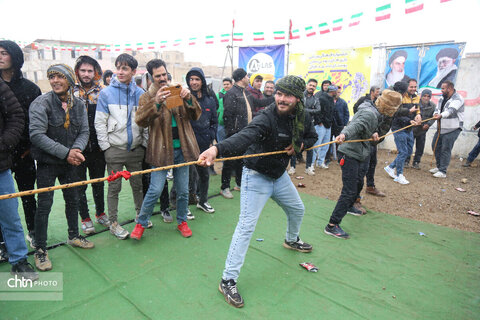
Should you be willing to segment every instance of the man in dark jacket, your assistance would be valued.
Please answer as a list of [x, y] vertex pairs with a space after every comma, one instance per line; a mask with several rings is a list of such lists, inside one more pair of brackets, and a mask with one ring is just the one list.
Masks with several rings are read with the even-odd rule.
[[[19, 191], [31, 190], [35, 188], [36, 172], [35, 164], [30, 152], [31, 144], [28, 131], [29, 125], [29, 119], [28, 115], [30, 104], [42, 93], [36, 84], [24, 78], [21, 71], [24, 61], [23, 53], [20, 47], [12, 41], [4, 40], [0, 42], [0, 76], [13, 92], [24, 111], [25, 117], [25, 127], [19, 142], [16, 147], [13, 153], [13, 165], [11, 169], [14, 173]], [[21, 197], [25, 216], [25, 220], [28, 231], [27, 238], [32, 248], [34, 248], [34, 223], [37, 204], [34, 195], [30, 195]]]
[[[238, 132], [245, 127], [253, 118], [254, 112], [257, 108], [264, 107], [270, 104], [274, 101], [273, 97], [269, 98], [257, 99], [244, 89], [249, 85], [249, 79], [245, 70], [240, 67], [234, 71], [232, 76], [235, 82], [232, 88], [224, 95], [224, 112], [223, 116], [226, 136], [227, 138]], [[242, 160], [235, 160], [224, 163], [222, 170], [222, 182], [220, 194], [228, 199], [233, 198], [230, 188], [230, 183], [232, 172], [235, 172], [235, 178], [237, 186], [234, 188], [239, 190], [241, 184], [242, 164]]]
[[[363, 186], [365, 174], [368, 166], [370, 153], [370, 141], [361, 142], [347, 143], [339, 146], [338, 151], [339, 161], [341, 166], [343, 187], [338, 201], [327, 225], [323, 231], [327, 234], [339, 238], [346, 239], [350, 236], [339, 226], [343, 218], [349, 211], [355, 215], [363, 215], [355, 210], [350, 211], [359, 193]], [[377, 109], [370, 100], [366, 100], [360, 107], [350, 122], [336, 138], [336, 143], [341, 143], [347, 140], [368, 139], [372, 138], [374, 142], [379, 140], [379, 136], [377, 130], [379, 122], [380, 114], [391, 116], [395, 113], [397, 108], [401, 104], [402, 98], [399, 93], [386, 89], [376, 102]]]
[[304, 80], [296, 76], [286, 76], [277, 82], [276, 87], [275, 102], [262, 111], [250, 124], [238, 133], [230, 137], [202, 153], [199, 158], [203, 165], [210, 165], [217, 156], [243, 153], [252, 154], [282, 150], [288, 152], [266, 157], [254, 157], [245, 159], [242, 179], [248, 187], [241, 190], [241, 211], [238, 224], [232, 239], [222, 279], [219, 288], [228, 303], [235, 307], [241, 307], [245, 304], [237, 289], [236, 284], [255, 226], [262, 210], [267, 201], [271, 197], [282, 207], [287, 215], [288, 224], [284, 248], [303, 252], [312, 252], [312, 246], [302, 241], [299, 237], [300, 228], [304, 213], [304, 206], [295, 187], [287, 174], [286, 169], [290, 156], [312, 146], [316, 140], [316, 135], [309, 116], [304, 110], [304, 106], [302, 101], [305, 84]]
[[[334, 111], [334, 97], [338, 88], [334, 85], [330, 85], [326, 91], [319, 92], [315, 94], [319, 100], [320, 104], [319, 124], [315, 127], [317, 132], [318, 138], [316, 145], [322, 144], [330, 141], [331, 137], [331, 129], [333, 121]], [[328, 145], [318, 148], [314, 149], [314, 157], [313, 162], [319, 167], [325, 169], [329, 169], [325, 162], [325, 158], [329, 147]], [[325, 81], [322, 84], [322, 90], [324, 85]]]
[[[32, 104], [29, 111], [30, 121], [30, 138], [32, 142], [32, 154], [37, 163], [37, 187], [41, 188], [54, 186], [57, 178], [61, 184], [73, 183], [78, 180], [76, 167], [86, 160], [82, 153], [88, 143], [89, 131], [87, 114], [84, 104], [72, 94], [75, 83], [75, 76], [73, 70], [68, 66], [61, 63], [48, 67], [47, 74], [52, 90], [36, 99]], [[44, 271], [51, 270], [52, 266], [47, 253], [47, 238], [48, 218], [53, 202], [53, 191], [39, 194], [37, 212], [35, 218], [35, 242], [36, 246], [35, 261], [37, 269]], [[87, 248], [93, 248], [94, 244], [78, 234], [78, 195], [77, 188], [67, 188], [62, 190], [65, 202], [65, 210], [68, 226], [68, 244], [75, 247]]]
[[377, 86], [373, 86], [370, 88], [370, 92], [368, 93], [364, 96], [360, 97], [358, 101], [354, 104], [353, 109], [354, 114], [357, 112], [358, 108], [365, 100], [369, 100], [373, 101], [374, 104], [376, 100], [379, 97], [380, 93], [380, 88]]
[[[90, 180], [92, 179], [104, 177], [106, 164], [105, 160], [104, 153], [99, 146], [94, 123], [97, 103], [99, 93], [104, 87], [100, 82], [102, 75], [102, 71], [100, 66], [96, 60], [88, 56], [81, 56], [77, 59], [74, 71], [76, 76], [77, 82], [74, 89], [74, 95], [82, 101], [85, 105], [87, 113], [89, 126], [89, 140], [84, 152], [85, 160], [77, 167], [79, 180], [87, 180], [86, 172], [88, 168]], [[108, 218], [105, 213], [104, 194], [104, 182], [91, 184], [95, 208], [95, 212], [96, 222], [108, 228], [109, 224]], [[78, 187], [79, 195], [79, 212], [82, 222], [82, 229], [85, 234], [90, 234], [95, 232], [94, 225], [90, 218], [89, 213], [86, 195], [87, 185]]]
[[[18, 101], [13, 93], [0, 77], [0, 140], [2, 143], [0, 145], [0, 195], [15, 193], [15, 188], [10, 169], [12, 165], [12, 153], [16, 145], [20, 140], [24, 126], [24, 113]], [[23, 230], [18, 212], [18, 200], [15, 198], [0, 200], [0, 227], [3, 231], [4, 241], [9, 254], [9, 262], [12, 266], [11, 273], [17, 275], [22, 276], [33, 281], [38, 279], [38, 275], [27, 261], [27, 255], [28, 251], [25, 242]]]
[[[415, 153], [412, 166], [415, 169], [420, 169], [419, 164], [424, 151], [425, 142], [426, 138], [426, 134], [429, 128], [434, 124], [435, 120], [433, 119], [418, 126], [414, 126], [412, 130], [415, 143]], [[430, 101], [432, 96], [432, 91], [428, 89], [424, 89], [421, 94], [419, 104], [420, 114], [422, 119], [428, 119], [432, 117], [436, 107], [434, 103]], [[407, 166], [410, 161], [411, 155], [409, 155], [405, 162]]]
[[[218, 122], [217, 117], [217, 112], [216, 107], [218, 103], [215, 95], [208, 90], [204, 74], [202, 68], [193, 68], [186, 74], [186, 81], [191, 92], [196, 98], [202, 109], [201, 115], [199, 119], [191, 122], [192, 127], [201, 153], [209, 148], [213, 142], [216, 136]], [[191, 166], [191, 188], [192, 192], [196, 194], [198, 189], [198, 195], [199, 201], [196, 207], [207, 213], [215, 213], [214, 209], [208, 202], [209, 174], [208, 168], [197, 166]]]

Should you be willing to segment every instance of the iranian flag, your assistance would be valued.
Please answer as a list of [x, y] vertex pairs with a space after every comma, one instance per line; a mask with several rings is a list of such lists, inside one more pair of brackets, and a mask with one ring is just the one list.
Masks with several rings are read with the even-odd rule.
[[256, 41], [261, 41], [265, 40], [264, 36], [264, 32], [254, 32], [253, 35], [253, 40]]
[[89, 46], [84, 46], [83, 49], [85, 51], [89, 51], [90, 47], [89, 49]]
[[292, 30], [290, 34], [290, 39], [295, 40], [295, 39], [299, 39], [300, 37], [299, 33], [299, 29], [294, 29], [296, 30]]
[[131, 44], [125, 44], [125, 50], [128, 51], [132, 51], [132, 47]]
[[451, 1], [452, 0], [440, 0], [440, 3], [443, 3]]
[[174, 39], [174, 43], [173, 46], [179, 46], [181, 41], [181, 39], [176, 39], [175, 41]]
[[375, 21], [381, 21], [386, 20], [391, 18], [391, 4], [387, 4], [376, 8], [376, 14]]
[[101, 46], [100, 50], [102, 51], [106, 51], [106, 46]]
[[115, 47], [115, 51], [120, 51], [120, 45], [119, 44], [115, 44], [114, 47]]
[[284, 40], [285, 38], [285, 32], [283, 31], [275, 31], [273, 32], [274, 34], [274, 40]]
[[45, 48], [46, 50], [50, 50], [52, 48], [50, 46], [46, 45]]
[[166, 48], [167, 44], [167, 41], [161, 41], [160, 44], [160, 48]]
[[59, 47], [57, 46], [55, 46], [53, 47], [55, 51], [58, 51], [59, 49]]
[[320, 34], [325, 34], [330, 32], [330, 30], [327, 23], [322, 23], [318, 25], [318, 26], [320, 30]]
[[339, 31], [343, 28], [342, 27], [343, 18], [335, 20], [333, 22], [333, 31]]
[[416, 12], [422, 10], [424, 6], [423, 1], [424, 0], [405, 0], [406, 7], [405, 8], [405, 14], [408, 14]]
[[60, 45], [61, 49], [61, 51], [65, 51], [66, 50], [64, 45]]
[[226, 34], [221, 34], [220, 42], [229, 42], [230, 40], [230, 34], [228, 33]]
[[233, 41], [242, 41], [243, 39], [243, 33], [233, 33]]
[[155, 42], [148, 42], [147, 47], [149, 50], [154, 50], [155, 48]]
[[137, 51], [143, 50], [143, 43], [136, 43]]
[[195, 45], [196, 43], [197, 38], [195, 37], [191, 38], [189, 38], [189, 43], [187, 44], [191, 45]]
[[111, 50], [111, 45], [106, 45], [106, 49], [109, 53]]
[[213, 39], [214, 41], [214, 37], [213, 35], [210, 35], [206, 36], [206, 38], [205, 43], [208, 44], [212, 44], [214, 43]]
[[308, 37], [313, 36], [317, 33], [313, 30], [313, 27], [311, 26], [305, 28], [306, 36]]
[[81, 52], [79, 51], [81, 51], [81, 47], [75, 47], [75, 51]]
[[360, 23], [360, 18], [362, 17], [363, 13], [364, 12], [360, 12], [360, 13], [355, 14], [351, 16], [351, 21], [350, 19], [349, 27], [358, 26]]
[[97, 48], [96, 46], [91, 46], [90, 49], [94, 51], [98, 49]]

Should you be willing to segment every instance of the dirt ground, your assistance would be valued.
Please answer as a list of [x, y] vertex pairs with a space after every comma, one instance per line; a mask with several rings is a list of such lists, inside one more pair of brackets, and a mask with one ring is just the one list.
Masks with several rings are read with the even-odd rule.
[[[480, 166], [478, 160], [473, 163], [471, 167], [465, 168], [459, 158], [453, 158], [449, 166], [446, 179], [435, 178], [428, 172], [432, 156], [426, 155], [422, 158], [421, 169], [405, 168], [404, 175], [411, 183], [407, 185], [401, 185], [395, 182], [388, 176], [383, 167], [392, 162], [395, 158], [396, 154], [388, 151], [379, 149], [375, 180], [376, 187], [388, 195], [383, 198], [367, 194], [362, 190], [362, 203], [367, 210], [376, 211], [467, 231], [480, 232], [480, 216], [472, 216], [466, 212], [470, 210], [480, 213]], [[304, 173], [305, 163], [297, 163], [296, 173], [291, 177], [294, 184], [303, 183], [306, 187], [297, 189], [302, 192], [336, 201], [339, 197], [342, 185], [340, 165], [335, 161], [330, 163], [329, 169], [315, 168], [315, 176], [309, 176]], [[466, 192], [459, 192], [455, 188], [463, 188]], [[303, 180], [296, 179], [297, 176], [304, 176]], [[468, 179], [466, 183], [461, 183], [464, 178]]]

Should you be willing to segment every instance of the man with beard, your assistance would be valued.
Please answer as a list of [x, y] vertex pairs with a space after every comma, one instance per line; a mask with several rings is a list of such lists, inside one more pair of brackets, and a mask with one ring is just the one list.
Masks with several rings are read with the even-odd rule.
[[446, 178], [447, 169], [451, 159], [451, 152], [455, 142], [462, 130], [464, 118], [464, 100], [459, 93], [457, 93], [452, 82], [447, 80], [442, 83], [441, 88], [442, 96], [439, 100], [434, 115], [434, 117], [438, 124], [438, 129], [432, 140], [432, 150], [435, 150], [436, 167], [430, 170], [434, 177], [439, 178]]
[[275, 83], [271, 80], [265, 82], [264, 88], [263, 95], [268, 98], [273, 96], [275, 89]]
[[454, 64], [459, 54], [456, 48], [445, 48], [440, 50], [436, 56], [437, 64], [437, 73], [435, 77], [429, 82], [429, 86], [437, 88], [441, 88], [442, 83], [448, 80], [452, 82], [455, 79], [458, 67]]
[[245, 159], [242, 178], [246, 188], [241, 188], [241, 210], [238, 223], [232, 239], [219, 289], [228, 303], [237, 308], [243, 307], [244, 301], [238, 291], [236, 283], [247, 252], [248, 247], [257, 222], [263, 208], [269, 198], [273, 198], [283, 209], [287, 216], [288, 225], [285, 240], [283, 244], [285, 248], [302, 252], [312, 252], [312, 246], [302, 241], [299, 237], [300, 228], [304, 213], [304, 206], [296, 189], [285, 170], [291, 155], [302, 152], [303, 148], [312, 146], [316, 139], [316, 134], [313, 128], [309, 115], [305, 112], [302, 100], [305, 89], [305, 81], [299, 77], [290, 75], [278, 80], [276, 87], [275, 102], [270, 105], [256, 117], [241, 131], [207, 150], [200, 155], [199, 160], [203, 166], [211, 165], [216, 157], [239, 153], [254, 154], [282, 150], [288, 152], [266, 157], [256, 157]]
[[[14, 174], [17, 185], [19, 191], [31, 190], [35, 188], [36, 174], [36, 169], [33, 157], [30, 152], [31, 144], [29, 134], [29, 108], [31, 104], [36, 98], [42, 94], [40, 88], [30, 80], [24, 78], [21, 71], [24, 61], [24, 56], [22, 50], [15, 42], [3, 39], [0, 43], [0, 76], [13, 93], [20, 104], [23, 110], [25, 117], [25, 126], [19, 142], [13, 152], [13, 160], [11, 169]], [[21, 197], [25, 217], [25, 221], [28, 232], [26, 237], [31, 246], [34, 250], [34, 224], [37, 205], [34, 195], [30, 195]], [[4, 241], [1, 240], [1, 232], [0, 231], [0, 243]], [[0, 251], [4, 251], [0, 245]]]
[[408, 82], [409, 78], [405, 73], [405, 64], [408, 54], [405, 50], [396, 50], [391, 56], [389, 60], [389, 64], [391, 71], [387, 74], [386, 79], [387, 87], [393, 86], [396, 82], [401, 81]]
[[[166, 101], [171, 94], [167, 85], [167, 73], [165, 61], [158, 59], [147, 62], [147, 69], [153, 78], [153, 83], [149, 90], [140, 97], [139, 104], [139, 109], [135, 119], [138, 125], [143, 128], [148, 128], [149, 134], [148, 144], [146, 152], [146, 162], [153, 167], [160, 167], [193, 161], [198, 157], [199, 151], [196, 139], [190, 121], [199, 119], [201, 112], [201, 108], [196, 99], [191, 95], [189, 89], [181, 88], [180, 96], [183, 100], [183, 105], [171, 109], [167, 108]], [[150, 184], [144, 199], [136, 225], [131, 234], [131, 238], [140, 240], [151, 216], [155, 205], [166, 184], [167, 170], [151, 172]], [[173, 169], [174, 182], [176, 190], [177, 228], [183, 237], [189, 237], [193, 234], [187, 223], [188, 201], [189, 167], [184, 166]]]
[[[81, 56], [77, 59], [74, 71], [77, 79], [77, 83], [74, 89], [74, 95], [84, 102], [87, 112], [90, 133], [88, 143], [84, 151], [85, 161], [77, 167], [79, 180], [87, 180], [87, 168], [88, 170], [90, 179], [94, 179], [104, 177], [106, 164], [105, 162], [104, 153], [99, 146], [94, 124], [98, 97], [99, 93], [105, 87], [99, 82], [102, 78], [102, 71], [100, 66], [96, 60], [88, 56]], [[99, 182], [91, 185], [93, 197], [95, 205], [95, 214], [96, 222], [107, 228], [109, 227], [108, 218], [104, 212], [104, 182]], [[81, 218], [83, 232], [88, 235], [95, 232], [94, 225], [90, 218], [86, 195], [87, 185], [78, 187], [79, 197], [79, 214]]]

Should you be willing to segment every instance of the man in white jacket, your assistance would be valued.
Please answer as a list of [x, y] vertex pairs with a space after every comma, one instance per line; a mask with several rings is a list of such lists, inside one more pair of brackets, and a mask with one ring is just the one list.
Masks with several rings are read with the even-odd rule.
[[[108, 173], [122, 171], [124, 167], [130, 172], [142, 170], [142, 162], [148, 137], [146, 129], [138, 127], [135, 121], [135, 114], [138, 108], [138, 101], [144, 91], [136, 85], [132, 79], [135, 74], [138, 63], [133, 57], [127, 54], [121, 54], [115, 61], [117, 73], [112, 79], [110, 85], [101, 91], [99, 95], [95, 117], [95, 127], [100, 148], [105, 152], [105, 157]], [[118, 224], [118, 195], [121, 189], [121, 178], [109, 183], [107, 199], [109, 220], [111, 233], [120, 239], [125, 239], [129, 233]], [[143, 199], [142, 176], [133, 176], [129, 179], [132, 190], [136, 213], [139, 214]]]

